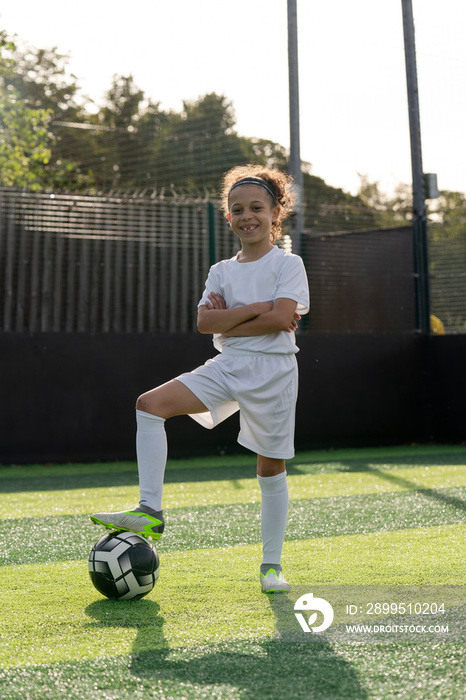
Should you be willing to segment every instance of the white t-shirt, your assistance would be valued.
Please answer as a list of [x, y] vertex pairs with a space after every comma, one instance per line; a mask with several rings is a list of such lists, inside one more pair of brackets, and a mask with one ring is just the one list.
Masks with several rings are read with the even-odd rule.
[[[302, 259], [275, 246], [265, 256], [254, 262], [238, 262], [236, 256], [213, 265], [210, 269], [206, 283], [206, 287], [198, 306], [207, 305], [209, 292], [219, 293], [224, 298], [227, 308], [234, 308], [255, 302], [275, 301], [280, 298], [289, 298], [295, 300], [297, 304], [296, 311], [301, 315], [308, 313], [310, 307], [308, 280]], [[216, 334], [212, 337], [214, 346], [219, 352], [227, 348], [244, 351], [267, 353], [293, 354], [299, 352], [295, 340], [295, 334], [284, 331], [260, 336], [234, 337], [226, 337]]]

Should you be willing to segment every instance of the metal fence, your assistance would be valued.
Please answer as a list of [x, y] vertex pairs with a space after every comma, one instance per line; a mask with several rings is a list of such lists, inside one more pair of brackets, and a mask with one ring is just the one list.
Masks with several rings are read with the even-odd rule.
[[27, 332], [187, 332], [195, 329], [196, 302], [200, 297], [214, 249], [223, 257], [231, 256], [236, 243], [232, 235], [223, 235], [227, 227], [222, 218], [207, 202], [185, 200], [168, 202], [154, 199], [33, 194], [4, 189], [0, 191], [0, 286], [2, 297], [0, 327], [3, 331]]
[[397, 332], [413, 331], [415, 322], [415, 292], [413, 276], [413, 232], [411, 226], [392, 229], [370, 230], [335, 233], [312, 233], [304, 236], [303, 254], [308, 272], [312, 304], [312, 311], [306, 327], [312, 332], [337, 333]]
[[[235, 254], [239, 245], [215, 202], [200, 198], [104, 196], [29, 193], [3, 187], [0, 191], [0, 330], [7, 332], [190, 332], [196, 329], [196, 309], [210, 264]], [[311, 313], [302, 326], [302, 332], [336, 333], [409, 332], [415, 331], [412, 227], [408, 226], [395, 229], [330, 233], [308, 232], [302, 236], [302, 254], [308, 271], [311, 291]], [[430, 243], [431, 311], [441, 319], [447, 332], [466, 332], [466, 233], [452, 241], [440, 240], [438, 233]]]
[[431, 311], [442, 323], [447, 333], [466, 333], [466, 229], [454, 236], [429, 235], [430, 282]]

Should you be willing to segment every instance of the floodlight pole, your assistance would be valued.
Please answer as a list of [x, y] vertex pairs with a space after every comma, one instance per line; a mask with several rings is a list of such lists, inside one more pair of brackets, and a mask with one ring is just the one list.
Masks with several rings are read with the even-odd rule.
[[419, 100], [418, 81], [417, 74], [414, 24], [412, 0], [401, 0], [402, 6], [408, 102], [410, 133], [412, 176], [413, 204], [413, 232], [414, 272], [416, 296], [416, 329], [422, 333], [430, 334], [430, 304], [428, 262], [427, 229], [427, 216], [425, 198], [425, 187], [422, 158]]
[[297, 0], [287, 0], [288, 4], [288, 55], [289, 77], [289, 110], [290, 132], [290, 148], [289, 171], [294, 180], [297, 199], [294, 216], [291, 223], [291, 238], [293, 251], [299, 255], [304, 221], [303, 198], [303, 183], [301, 163], [300, 144], [299, 92], [298, 63], [298, 42], [297, 19]]

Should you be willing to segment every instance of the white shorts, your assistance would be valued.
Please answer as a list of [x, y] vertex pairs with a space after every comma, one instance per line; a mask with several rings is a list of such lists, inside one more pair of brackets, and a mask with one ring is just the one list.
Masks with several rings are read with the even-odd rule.
[[241, 445], [260, 455], [278, 459], [291, 459], [294, 455], [295, 412], [298, 386], [298, 372], [295, 354], [261, 354], [249, 352], [240, 353], [228, 351], [216, 356], [191, 372], [180, 375], [176, 379], [186, 385], [210, 411], [190, 416], [206, 428], [213, 428], [235, 412], [240, 410], [240, 430], [237, 440]]

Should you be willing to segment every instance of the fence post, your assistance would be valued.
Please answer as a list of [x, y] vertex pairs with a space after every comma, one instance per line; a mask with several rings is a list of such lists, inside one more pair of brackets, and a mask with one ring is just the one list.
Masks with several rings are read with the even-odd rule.
[[425, 191], [422, 156], [420, 122], [419, 99], [412, 0], [402, 0], [403, 27], [404, 37], [410, 134], [411, 152], [413, 199], [413, 227], [414, 269], [416, 304], [416, 329], [422, 333], [430, 334], [430, 311], [427, 240], [427, 220], [425, 198]]
[[293, 253], [300, 254], [302, 236], [304, 225], [304, 213], [303, 182], [300, 141], [299, 89], [298, 42], [297, 0], [288, 0], [288, 56], [289, 78], [289, 99], [290, 143], [289, 171], [293, 178], [297, 199], [294, 216], [291, 220], [290, 233]]

